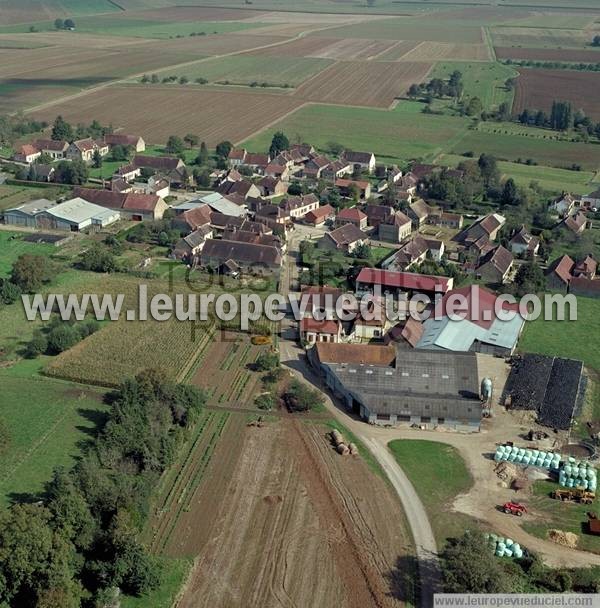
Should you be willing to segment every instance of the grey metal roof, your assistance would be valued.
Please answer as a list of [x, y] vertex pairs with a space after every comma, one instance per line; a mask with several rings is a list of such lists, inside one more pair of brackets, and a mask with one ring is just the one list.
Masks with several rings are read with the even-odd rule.
[[333, 364], [328, 367], [347, 390], [369, 409], [371, 413], [436, 417], [479, 421], [481, 417], [481, 404], [479, 398], [479, 381], [476, 355], [472, 353], [452, 353], [411, 350], [408, 354], [398, 350], [395, 366], [376, 366], [349, 364]]
[[47, 199], [37, 199], [26, 203], [24, 203], [15, 208], [7, 209], [6, 212], [15, 212], [17, 211], [27, 215], [34, 216], [41, 212], [46, 210], [56, 205], [56, 201], [51, 201]]
[[81, 198], [75, 198], [48, 209], [47, 212], [53, 216], [63, 220], [79, 224], [91, 219], [98, 220], [109, 220], [119, 213], [106, 208], [86, 201]]

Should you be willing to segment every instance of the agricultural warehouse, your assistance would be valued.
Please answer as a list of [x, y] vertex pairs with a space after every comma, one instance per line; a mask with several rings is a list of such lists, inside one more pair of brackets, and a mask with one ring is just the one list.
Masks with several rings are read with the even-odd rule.
[[389, 271], [366, 267], [361, 269], [356, 280], [356, 294], [361, 295], [367, 293], [373, 293], [376, 287], [380, 287], [382, 295], [389, 294], [398, 295], [420, 293], [425, 294], [433, 298], [437, 294], [446, 294], [453, 286], [453, 278], [419, 274], [418, 273]]
[[319, 343], [308, 352], [311, 362], [323, 373], [327, 386], [344, 400], [347, 406], [369, 423], [387, 425], [401, 423], [424, 425], [430, 428], [441, 426], [458, 430], [479, 431], [482, 413], [479, 391], [477, 358], [475, 353], [457, 353], [413, 351], [407, 356], [401, 351], [397, 352], [392, 345], [384, 346]]
[[220, 239], [208, 239], [205, 244], [200, 255], [200, 262], [203, 266], [219, 270], [222, 265], [232, 261], [246, 274], [278, 274], [281, 266], [281, 255], [278, 249], [271, 246]]
[[[425, 321], [423, 335], [417, 344], [417, 348], [432, 350], [471, 351], [500, 356], [509, 356], [514, 352], [525, 323], [524, 319], [517, 314], [510, 320], [497, 318], [494, 314], [497, 296], [488, 290], [477, 286], [469, 286], [448, 292], [440, 302], [435, 315]], [[462, 309], [452, 318], [446, 314], [448, 299], [454, 295], [462, 295], [466, 301], [466, 309]], [[505, 302], [502, 309], [518, 311], [518, 305], [511, 305]]]
[[527, 354], [515, 360], [505, 388], [505, 399], [511, 408], [536, 411], [539, 423], [555, 429], [569, 430], [573, 420], [579, 413], [585, 396], [586, 379], [583, 373], [583, 362], [574, 360], [531, 354]]
[[110, 225], [120, 219], [120, 212], [87, 202], [81, 198], [75, 198], [58, 204], [43, 200], [25, 204], [18, 208], [8, 210], [5, 214], [6, 223], [49, 229], [63, 230], [77, 232], [91, 227], [100, 228]]

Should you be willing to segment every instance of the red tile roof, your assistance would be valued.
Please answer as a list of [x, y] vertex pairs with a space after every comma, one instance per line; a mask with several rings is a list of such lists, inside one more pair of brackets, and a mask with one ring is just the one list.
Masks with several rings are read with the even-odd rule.
[[555, 274], [565, 283], [569, 283], [572, 277], [572, 271], [576, 263], [567, 255], [565, 255], [553, 262], [550, 268], [550, 272]]
[[357, 284], [362, 283], [376, 285], [380, 285], [384, 287], [402, 289], [414, 291], [424, 291], [445, 293], [450, 289], [451, 281], [449, 278], [429, 275], [425, 275], [414, 273], [389, 271], [371, 268], [362, 268], [356, 280]]
[[338, 335], [339, 330], [339, 322], [336, 320], [318, 320], [311, 317], [303, 317], [300, 323], [300, 330], [303, 332], [310, 332], [332, 334]]
[[321, 219], [330, 217], [334, 214], [334, 210], [332, 206], [327, 204], [320, 207], [314, 210], [308, 212], [305, 217], [305, 220], [309, 222], [314, 222]]
[[315, 346], [319, 361], [323, 363], [338, 363], [359, 364], [381, 366], [392, 366], [396, 358], [396, 348], [392, 345], [354, 344], [327, 343], [319, 342]]
[[348, 220], [358, 222], [362, 221], [367, 218], [366, 214], [357, 208], [345, 208], [340, 211], [336, 217], [340, 220]]

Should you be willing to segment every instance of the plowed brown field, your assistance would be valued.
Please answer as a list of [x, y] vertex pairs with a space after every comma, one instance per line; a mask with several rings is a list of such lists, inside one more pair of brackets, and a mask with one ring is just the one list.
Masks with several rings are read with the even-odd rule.
[[[401, 508], [389, 487], [369, 470], [360, 458], [338, 456], [327, 440], [325, 427], [304, 423], [286, 416], [261, 428], [245, 428], [245, 416], [231, 414], [203, 480], [177, 522], [165, 551], [170, 556], [196, 556], [194, 568], [177, 604], [178, 608], [216, 608], [342, 606], [353, 608], [400, 606], [412, 591], [403, 586], [395, 572], [399, 561], [410, 563], [411, 550]], [[409, 577], [413, 574], [407, 565], [405, 572]]]
[[263, 127], [276, 121], [302, 105], [303, 101], [287, 95], [265, 94], [249, 90], [234, 92], [175, 86], [129, 86], [114, 86], [34, 112], [35, 116], [49, 121], [53, 121], [58, 111], [73, 124], [90, 122], [95, 119], [139, 134], [149, 143], [163, 143], [172, 134], [183, 136], [191, 130], [210, 146], [227, 139], [235, 143], [244, 139]]
[[553, 100], [570, 101], [575, 109], [583, 109], [586, 114], [596, 120], [600, 120], [600, 74], [571, 70], [519, 69], [520, 76], [517, 81], [516, 93], [513, 107], [513, 113], [519, 113], [525, 108], [542, 110], [550, 112]]
[[410, 85], [425, 80], [433, 64], [425, 62], [414, 63], [406, 62], [339, 62], [307, 81], [297, 89], [293, 97], [308, 101], [388, 108], [397, 97], [404, 96]]

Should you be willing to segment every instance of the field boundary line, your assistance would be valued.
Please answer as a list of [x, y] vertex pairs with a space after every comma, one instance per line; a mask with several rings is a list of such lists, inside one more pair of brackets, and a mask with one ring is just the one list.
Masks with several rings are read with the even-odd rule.
[[240, 140], [234, 143], [235, 146], [238, 146], [242, 143], [247, 140], [255, 137], [263, 132], [267, 130], [279, 122], [285, 119], [295, 112], [303, 108], [308, 105], [319, 105], [312, 102], [305, 102], [297, 107], [292, 109], [273, 121], [271, 121], [256, 131], [252, 133]]
[[484, 42], [488, 50], [488, 54], [491, 61], [497, 61], [497, 58], [493, 42], [492, 35], [488, 26], [482, 26], [482, 34]]

